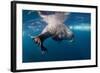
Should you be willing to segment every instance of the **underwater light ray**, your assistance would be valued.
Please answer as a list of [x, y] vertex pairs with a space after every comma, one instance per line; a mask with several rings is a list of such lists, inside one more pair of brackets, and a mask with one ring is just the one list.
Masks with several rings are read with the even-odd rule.
[[77, 25], [69, 26], [69, 28], [73, 30], [86, 31], [90, 31], [90, 27], [91, 28], [89, 24], [79, 24], [81, 25]]

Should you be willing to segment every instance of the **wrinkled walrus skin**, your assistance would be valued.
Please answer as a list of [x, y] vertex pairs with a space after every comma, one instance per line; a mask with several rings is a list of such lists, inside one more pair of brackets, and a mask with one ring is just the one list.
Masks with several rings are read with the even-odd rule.
[[45, 11], [42, 11], [38, 12], [41, 18], [43, 18], [43, 19], [47, 24], [47, 25], [44, 29], [39, 35], [32, 39], [34, 40], [36, 44], [39, 44], [37, 45], [41, 47], [42, 54], [46, 53], [47, 52], [47, 48], [43, 45], [43, 43], [46, 39], [50, 37], [54, 40], [57, 41], [68, 40], [72, 40], [74, 36], [72, 31], [68, 28], [69, 27], [64, 24], [65, 17], [66, 15], [66, 19], [68, 17], [69, 13], [66, 13], [66, 14], [63, 12], [51, 12]]

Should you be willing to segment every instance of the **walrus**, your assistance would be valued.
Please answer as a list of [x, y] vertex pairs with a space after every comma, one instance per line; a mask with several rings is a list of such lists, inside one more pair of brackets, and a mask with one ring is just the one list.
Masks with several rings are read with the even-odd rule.
[[43, 44], [43, 43], [46, 39], [50, 37], [54, 40], [57, 41], [68, 40], [72, 40], [74, 36], [72, 31], [70, 30], [68, 26], [64, 24], [65, 17], [66, 18], [67, 18], [69, 14], [70, 13], [61, 12], [47, 11], [40, 11], [38, 12], [41, 18], [43, 18], [43, 19], [47, 24], [41, 33], [32, 39], [34, 40], [37, 45], [38, 43], [38, 47], [39, 45], [41, 49], [41, 53], [44, 54], [48, 51], [47, 49]]

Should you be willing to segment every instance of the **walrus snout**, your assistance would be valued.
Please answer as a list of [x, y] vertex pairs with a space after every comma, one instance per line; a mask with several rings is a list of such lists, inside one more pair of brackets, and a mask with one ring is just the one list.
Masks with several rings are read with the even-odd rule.
[[72, 32], [68, 38], [69, 41], [72, 42], [74, 41], [75, 37], [73, 33]]

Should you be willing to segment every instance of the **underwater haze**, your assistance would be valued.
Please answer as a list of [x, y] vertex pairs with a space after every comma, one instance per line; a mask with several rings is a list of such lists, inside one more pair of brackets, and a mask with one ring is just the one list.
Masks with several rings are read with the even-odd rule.
[[45, 54], [41, 54], [41, 49], [34, 41], [31, 37], [34, 36], [34, 37], [40, 34], [47, 24], [44, 20], [43, 22], [43, 20], [38, 13], [38, 11], [30, 10], [22, 10], [22, 18], [23, 22], [22, 29], [22, 59], [23, 63], [35, 62], [39, 62], [56, 61], [61, 61], [78, 60], [86, 60], [91, 59], [91, 14], [89, 13], [70, 12], [69, 11], [69, 15], [65, 15], [69, 17], [68, 18], [64, 17], [66, 18], [64, 22], [65, 26], [66, 24], [74, 34], [74, 38], [73, 42], [71, 42], [67, 40], [60, 41], [56, 41], [51, 38], [46, 39], [44, 43], [44, 45], [48, 50], [49, 51]]

